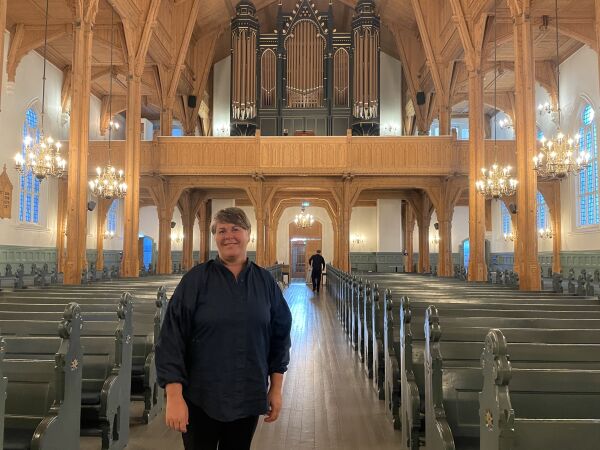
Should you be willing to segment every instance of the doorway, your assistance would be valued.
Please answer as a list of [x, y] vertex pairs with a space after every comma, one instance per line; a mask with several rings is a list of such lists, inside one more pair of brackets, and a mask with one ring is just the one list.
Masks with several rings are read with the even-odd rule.
[[298, 227], [294, 222], [290, 223], [289, 228], [289, 250], [290, 272], [290, 279], [299, 279], [303, 281], [307, 280], [308, 273], [311, 269], [308, 263], [308, 261], [313, 254], [315, 254], [317, 249], [322, 249], [322, 224], [316, 220], [311, 227], [305, 228]]

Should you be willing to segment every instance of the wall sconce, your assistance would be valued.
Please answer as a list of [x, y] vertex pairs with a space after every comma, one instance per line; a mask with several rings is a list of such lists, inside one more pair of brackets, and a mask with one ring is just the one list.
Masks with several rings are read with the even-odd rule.
[[255, 243], [256, 239], [255, 235], [251, 235], [250, 237], [250, 241], [249, 242], [253, 244]]
[[538, 234], [541, 239], [552, 239], [553, 237], [553, 232], [549, 227], [547, 228], [541, 228], [538, 230]]
[[435, 246], [440, 245], [438, 244], [442, 241], [441, 240], [438, 234], [436, 234], [430, 239], [430, 243]]
[[397, 136], [400, 135], [400, 125], [398, 124], [392, 123], [388, 123], [382, 127], [383, 135], [393, 136]]
[[351, 242], [354, 245], [360, 245], [364, 243], [364, 241], [365, 241], [363, 236], [357, 233], [352, 237]]
[[228, 136], [226, 137], [230, 136], [230, 126], [231, 125], [223, 123], [225, 124], [221, 124], [214, 129], [214, 135], [217, 136], [223, 137]]
[[517, 239], [517, 235], [516, 232], [512, 231], [509, 233], [504, 233], [504, 240], [508, 242], [513, 242]]
[[113, 231], [105, 230], [104, 234], [104, 238], [105, 240], [112, 239], [115, 237], [115, 232]]
[[182, 232], [172, 232], [171, 235], [171, 239], [172, 243], [174, 243], [178, 244], [182, 242], [184, 238], [184, 236]]

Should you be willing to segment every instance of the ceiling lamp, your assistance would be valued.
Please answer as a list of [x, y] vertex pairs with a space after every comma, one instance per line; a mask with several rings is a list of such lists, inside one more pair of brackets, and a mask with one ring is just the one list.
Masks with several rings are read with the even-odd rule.
[[60, 151], [61, 146], [60, 142], [56, 142], [51, 136], [46, 136], [44, 130], [45, 98], [46, 73], [48, 26], [48, 17], [49, 9], [47, 0], [46, 5], [45, 17], [43, 67], [43, 85], [41, 115], [41, 130], [38, 139], [27, 136], [24, 140], [25, 149], [24, 154], [18, 153], [15, 157], [15, 167], [20, 175], [27, 175], [31, 173], [40, 181], [44, 179], [48, 176], [57, 177], [61, 177], [66, 169], [66, 160], [62, 158]]
[[301, 213], [296, 215], [294, 219], [294, 222], [298, 227], [303, 228], [307, 228], [313, 225], [314, 221], [314, 217], [312, 215], [305, 212], [306, 206], [303, 205], [301, 208]]
[[111, 117], [108, 129], [109, 136], [108, 141], [108, 160], [104, 168], [96, 167], [97, 176], [88, 182], [93, 195], [99, 198], [109, 199], [121, 198], [125, 197], [127, 192], [127, 184], [126, 184], [123, 170], [118, 170], [112, 165], [110, 156], [112, 143], [112, 131], [119, 128], [119, 124], [112, 120], [112, 94], [113, 72], [113, 52], [114, 30], [114, 9], [112, 9], [111, 26], [110, 69], [109, 98], [109, 117]]
[[549, 140], [544, 137], [540, 139], [541, 146], [539, 152], [533, 159], [534, 165], [534, 169], [537, 173], [539, 178], [548, 180], [551, 179], [563, 179], [567, 177], [571, 174], [577, 174], [589, 164], [592, 156], [581, 146], [579, 152], [576, 146], [580, 143], [580, 136], [576, 135], [574, 139], [566, 135], [561, 130], [560, 86], [560, 72], [558, 24], [558, 0], [555, 0], [556, 28], [556, 49], [557, 95], [558, 101], [557, 108], [558, 120], [556, 136]]
[[[500, 167], [497, 162], [497, 127], [498, 123], [497, 96], [497, 80], [498, 76], [497, 67], [497, 19], [494, 23], [494, 108], [497, 112], [494, 116], [494, 162], [489, 169], [485, 168], [481, 168], [481, 178], [475, 182], [476, 191], [488, 199], [498, 199], [505, 196], [510, 196], [516, 193], [518, 181], [511, 176], [512, 167], [508, 166]], [[496, 5], [497, 1], [494, 2], [495, 16], [493, 17], [497, 18], [497, 10]]]
[[541, 239], [552, 239], [553, 237], [553, 231], [548, 227], [546, 228], [541, 228], [538, 230], [538, 234]]

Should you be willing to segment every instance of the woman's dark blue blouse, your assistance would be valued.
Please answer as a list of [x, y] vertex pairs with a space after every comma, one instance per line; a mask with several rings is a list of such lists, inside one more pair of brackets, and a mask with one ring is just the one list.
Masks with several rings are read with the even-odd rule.
[[291, 313], [279, 287], [269, 272], [253, 263], [247, 263], [237, 279], [217, 258], [197, 266], [184, 275], [169, 302], [156, 348], [156, 366], [159, 385], [163, 387], [170, 383], [182, 383], [184, 399], [203, 409], [205, 413], [214, 419], [226, 422], [266, 413], [268, 409], [267, 395], [268, 377], [271, 373], [285, 373], [289, 362]]

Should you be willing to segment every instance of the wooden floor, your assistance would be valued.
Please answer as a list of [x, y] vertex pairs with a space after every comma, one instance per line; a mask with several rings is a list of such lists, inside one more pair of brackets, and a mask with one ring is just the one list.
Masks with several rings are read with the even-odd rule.
[[[400, 432], [395, 431], [385, 417], [383, 402], [377, 400], [370, 383], [363, 374], [356, 357], [345, 339], [336, 316], [333, 302], [324, 291], [317, 296], [303, 283], [293, 283], [285, 290], [285, 296], [289, 303], [293, 318], [291, 360], [284, 384], [284, 403], [282, 413], [278, 421], [269, 425], [260, 419], [251, 449], [258, 450], [298, 450], [303, 449], [342, 450], [374, 449], [379, 450], [399, 448]], [[163, 416], [146, 425], [132, 421], [130, 442], [127, 449], [132, 450], [160, 449], [171, 450], [183, 450], [180, 435], [166, 429]], [[82, 438], [82, 450], [96, 450], [100, 448], [97, 438]], [[134, 405], [136, 418], [140, 416], [139, 405]]]

